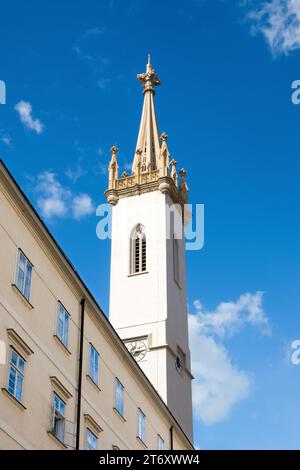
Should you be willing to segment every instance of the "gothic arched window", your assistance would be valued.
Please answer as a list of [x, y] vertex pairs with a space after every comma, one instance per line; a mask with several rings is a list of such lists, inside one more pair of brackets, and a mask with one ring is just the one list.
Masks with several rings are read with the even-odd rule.
[[130, 242], [131, 246], [130, 253], [131, 253], [130, 266], [130, 270], [131, 274], [141, 273], [146, 271], [146, 239], [144, 225], [138, 224], [133, 230], [131, 234], [131, 238]]

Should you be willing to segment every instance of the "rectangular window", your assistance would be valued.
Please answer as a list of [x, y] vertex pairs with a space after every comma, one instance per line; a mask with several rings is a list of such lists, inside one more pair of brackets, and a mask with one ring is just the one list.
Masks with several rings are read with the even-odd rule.
[[163, 450], [165, 449], [164, 442], [164, 441], [160, 435], [158, 433], [158, 450]]
[[174, 279], [179, 286], [180, 283], [180, 278], [179, 259], [179, 244], [178, 239], [176, 239], [173, 235], [173, 265], [174, 275]]
[[25, 365], [25, 361], [12, 347], [11, 349], [9, 371], [8, 384], [7, 389], [9, 393], [15, 397], [18, 401], [22, 401], [23, 390], [24, 380]]
[[138, 436], [145, 444], [146, 439], [145, 432], [146, 417], [140, 408], [139, 410], [138, 408]]
[[115, 388], [115, 406], [118, 412], [123, 416], [124, 416], [124, 387], [118, 379], [116, 377]]
[[16, 285], [20, 291], [24, 296], [28, 301], [30, 297], [30, 292], [32, 272], [32, 265], [22, 252], [23, 251], [19, 250], [18, 260]]
[[55, 436], [64, 444], [65, 438], [65, 404], [56, 393], [53, 396], [53, 426], [52, 431]]
[[99, 355], [97, 351], [95, 349], [92, 344], [90, 344], [90, 348], [89, 365], [89, 375], [93, 382], [98, 385], [99, 379]]
[[86, 435], [86, 450], [96, 450], [97, 448], [97, 438], [95, 434], [88, 429], [87, 428]]
[[61, 303], [58, 304], [57, 319], [57, 335], [61, 342], [67, 347], [68, 345], [69, 319], [70, 316]]

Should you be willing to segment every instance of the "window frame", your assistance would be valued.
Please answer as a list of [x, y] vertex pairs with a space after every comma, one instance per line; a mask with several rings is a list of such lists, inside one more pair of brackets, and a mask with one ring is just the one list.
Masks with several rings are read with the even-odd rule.
[[139, 223], [134, 228], [131, 232], [130, 241], [130, 275], [142, 274], [147, 272], [147, 238], [145, 232], [145, 227]]
[[[124, 417], [125, 409], [125, 402], [124, 397], [125, 399], [125, 393], [124, 395], [125, 388], [124, 386], [118, 378], [116, 376], [115, 381], [115, 408], [118, 413], [123, 417]], [[119, 407], [119, 405], [121, 402], [121, 407]]]
[[[29, 260], [22, 250], [18, 248], [17, 264], [16, 268], [15, 281], [15, 285], [20, 292], [29, 303], [30, 298], [32, 281], [33, 265]], [[24, 268], [21, 268], [21, 259], [24, 258]], [[20, 273], [22, 271], [24, 277], [20, 283]]]
[[146, 443], [146, 416], [140, 408], [138, 408], [138, 431], [137, 436], [145, 445]]
[[[85, 446], [85, 450], [92, 451], [98, 450], [97, 449], [98, 438], [96, 435], [89, 427], [86, 427], [86, 433]], [[89, 440], [89, 436], [93, 436], [91, 437], [93, 438], [95, 443], [95, 447], [89, 448], [90, 447]]]
[[[68, 348], [69, 340], [69, 335], [70, 317], [71, 317], [69, 313], [65, 308], [63, 304], [59, 301], [58, 304], [57, 309], [56, 330], [56, 336], [65, 347], [66, 348]], [[63, 311], [63, 315], [64, 313], [62, 324], [62, 335], [60, 332], [60, 319], [61, 321], [60, 315]]]
[[[95, 348], [92, 343], [89, 343], [89, 362], [88, 375], [91, 380], [98, 386], [99, 386], [99, 357], [100, 357], [98, 352]], [[92, 362], [91, 358], [91, 352], [95, 353], [94, 354], [94, 358]], [[95, 362], [95, 358], [97, 359]]]
[[[52, 433], [61, 443], [65, 445], [66, 423], [66, 418], [65, 414], [66, 406], [67, 406], [65, 401], [59, 396], [59, 394], [54, 391], [53, 393], [52, 404], [53, 409], [52, 412]], [[63, 436], [58, 435], [60, 433], [55, 430], [56, 426], [56, 418], [58, 422], [58, 420], [57, 416], [61, 417], [60, 421], [64, 422], [63, 423], [62, 428], [62, 432]], [[56, 398], [59, 402], [59, 406], [57, 409], [56, 404]], [[63, 405], [63, 413], [61, 410], [61, 405]]]
[[[25, 378], [25, 373], [26, 361], [24, 357], [12, 346], [10, 346], [10, 353], [8, 367], [8, 372], [7, 385], [6, 389], [9, 394], [15, 398], [18, 402], [22, 403], [23, 397], [24, 386]], [[10, 385], [12, 372], [13, 370], [15, 375], [13, 380], [14, 382], [13, 389]], [[21, 392], [18, 396], [18, 386], [20, 377], [21, 379]], [[14, 353], [17, 357], [17, 364], [14, 364], [12, 360]], [[19, 366], [20, 359], [23, 363], [23, 371]]]
[[157, 446], [158, 450], [165, 450], [165, 442], [161, 435], [159, 433], [157, 436]]

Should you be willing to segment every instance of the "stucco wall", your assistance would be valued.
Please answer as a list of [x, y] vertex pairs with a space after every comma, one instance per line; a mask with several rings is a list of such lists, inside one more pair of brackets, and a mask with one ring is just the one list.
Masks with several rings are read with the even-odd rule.
[[[27, 356], [23, 398], [22, 402], [26, 409], [15, 402], [3, 389], [7, 388], [8, 365], [0, 365], [0, 448], [5, 449], [29, 448], [40, 449], [56, 449], [63, 448], [48, 432], [51, 426], [51, 409], [53, 386], [50, 377], [56, 377], [73, 397], [67, 398], [66, 415], [69, 422], [68, 429], [72, 430], [75, 424], [77, 392], [79, 344], [80, 301], [83, 295], [74, 284], [73, 280], [57, 262], [51, 250], [45, 233], [38, 233], [33, 226], [24, 206], [21, 213], [18, 196], [11, 190], [8, 192], [2, 183], [0, 171], [0, 340], [4, 340], [8, 348], [12, 343], [7, 330], [14, 330], [33, 353]], [[134, 370], [123, 347], [114, 340], [102, 320], [100, 311], [93, 308], [88, 303], [86, 310], [82, 394], [81, 449], [85, 444], [85, 430], [87, 426], [84, 415], [90, 415], [101, 429], [98, 439], [98, 449], [109, 449], [114, 445], [124, 449], [143, 449], [142, 445], [137, 439], [137, 408], [140, 407], [146, 415], [146, 443], [149, 449], [157, 449], [157, 433], [165, 439], [166, 449], [170, 446], [169, 432], [170, 426], [174, 424], [156, 396], [145, 383], [145, 379]], [[30, 302], [34, 308], [27, 304], [12, 286], [15, 280], [18, 247], [22, 250], [34, 266], [32, 278]], [[59, 343], [55, 337], [58, 301], [61, 301], [71, 315], [68, 352]], [[90, 341], [100, 354], [99, 375], [99, 389], [86, 377], [88, 370], [88, 354]], [[119, 378], [125, 388], [125, 421], [114, 410], [114, 387], [115, 377]], [[188, 449], [189, 445], [179, 428], [174, 427], [174, 443], [177, 448]]]

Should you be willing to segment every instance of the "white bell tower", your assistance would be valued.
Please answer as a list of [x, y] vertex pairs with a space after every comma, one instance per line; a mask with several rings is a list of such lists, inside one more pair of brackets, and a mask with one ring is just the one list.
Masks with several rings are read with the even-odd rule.
[[179, 173], [181, 177], [179, 185], [176, 169], [177, 161], [170, 161], [166, 134], [159, 135], [154, 102], [154, 87], [161, 83], [150, 62], [149, 56], [145, 73], [137, 75], [143, 87], [144, 101], [141, 121], [131, 175], [123, 174], [118, 177], [117, 148], [112, 146], [109, 170], [109, 188], [105, 193], [108, 201], [112, 206], [111, 278], [110, 283], [110, 320], [127, 347], [178, 421], [189, 438], [193, 440], [190, 356], [188, 337], [188, 326], [186, 298], [185, 247], [183, 234], [184, 214], [184, 205], [187, 201], [187, 188], [184, 168]]

